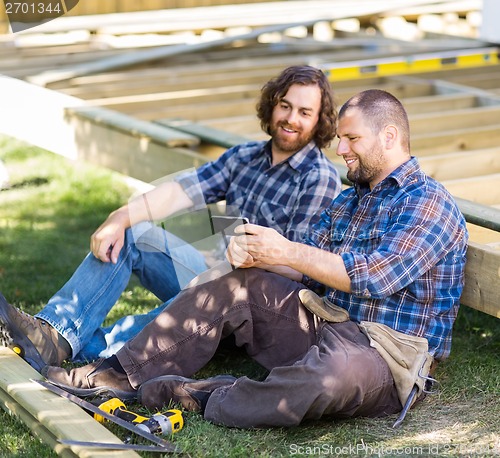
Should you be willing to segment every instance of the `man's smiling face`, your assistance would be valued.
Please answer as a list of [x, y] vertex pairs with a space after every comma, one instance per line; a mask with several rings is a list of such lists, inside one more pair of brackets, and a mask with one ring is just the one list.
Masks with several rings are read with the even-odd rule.
[[273, 148], [273, 153], [291, 155], [298, 151], [310, 142], [314, 136], [319, 117], [321, 106], [321, 93], [320, 88], [316, 85], [309, 85], [293, 84], [289, 89], [285, 95], [274, 108], [271, 121], [270, 130], [272, 138]]

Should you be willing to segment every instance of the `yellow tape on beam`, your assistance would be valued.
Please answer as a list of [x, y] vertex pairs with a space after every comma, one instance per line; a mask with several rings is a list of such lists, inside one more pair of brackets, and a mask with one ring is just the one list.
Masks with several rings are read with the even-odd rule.
[[326, 64], [321, 66], [331, 82], [354, 79], [376, 77], [380, 77], [414, 73], [418, 73], [490, 65], [497, 65], [500, 61], [498, 48], [489, 48], [482, 51], [472, 51], [469, 53], [462, 51], [454, 53], [450, 52], [424, 55], [420, 56], [404, 56], [397, 58], [348, 62], [336, 64]]

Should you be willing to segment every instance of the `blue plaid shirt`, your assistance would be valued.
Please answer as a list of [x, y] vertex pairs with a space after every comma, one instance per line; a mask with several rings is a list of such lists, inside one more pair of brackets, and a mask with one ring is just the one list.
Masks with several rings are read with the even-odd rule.
[[273, 228], [292, 241], [300, 241], [307, 232], [310, 224], [318, 222], [322, 211], [328, 207], [341, 190], [340, 175], [333, 165], [313, 142], [307, 145], [288, 159], [273, 167], [271, 157], [271, 142], [260, 141], [247, 143], [230, 148], [216, 160], [202, 165], [195, 171], [188, 172], [176, 178], [197, 208], [202, 208], [206, 205], [224, 200], [229, 208], [236, 209], [252, 223]]
[[[459, 301], [463, 287], [465, 259], [468, 236], [464, 219], [453, 199], [443, 186], [422, 172], [416, 159], [412, 158], [380, 183], [370, 192], [369, 188], [352, 187], [342, 192], [329, 209], [325, 210], [320, 221], [310, 232], [306, 243], [341, 255], [351, 282], [352, 294], [328, 288], [326, 292], [329, 299], [349, 312], [351, 320], [379, 322], [401, 332], [427, 338], [430, 352], [438, 359], [448, 357], [451, 347], [451, 330], [458, 311]], [[326, 293], [323, 286], [304, 276], [304, 283], [321, 293]]]

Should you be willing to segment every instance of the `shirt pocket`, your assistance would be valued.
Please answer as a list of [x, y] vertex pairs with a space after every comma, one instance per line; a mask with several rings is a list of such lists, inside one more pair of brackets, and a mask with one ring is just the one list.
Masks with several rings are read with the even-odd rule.
[[281, 205], [274, 204], [271, 202], [267, 201], [261, 203], [258, 213], [258, 224], [272, 228], [276, 230], [281, 234], [286, 233], [288, 225], [290, 222], [290, 209], [287, 208]]
[[378, 224], [373, 227], [368, 227], [354, 232], [353, 247], [357, 252], [362, 253], [370, 253], [378, 249], [386, 232], [386, 227], [381, 228]]

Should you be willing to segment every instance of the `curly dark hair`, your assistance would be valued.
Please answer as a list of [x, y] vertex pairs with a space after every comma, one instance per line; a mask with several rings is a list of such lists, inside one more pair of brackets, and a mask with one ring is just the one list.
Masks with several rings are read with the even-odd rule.
[[270, 135], [270, 126], [273, 110], [274, 108], [286, 94], [291, 86], [295, 84], [308, 85], [316, 85], [320, 88], [321, 94], [321, 106], [318, 121], [313, 138], [317, 146], [321, 148], [329, 146], [336, 134], [337, 110], [332, 88], [325, 74], [320, 69], [310, 66], [304, 65], [302, 66], [292, 66], [285, 69], [276, 77], [272, 79], [263, 86], [261, 90], [261, 97], [256, 107], [262, 130]]

